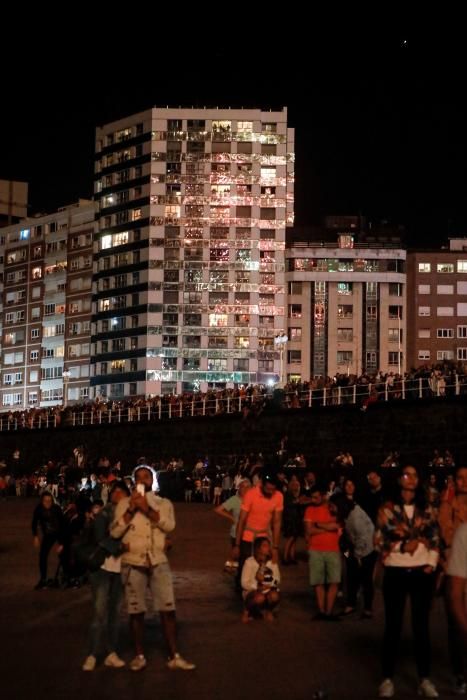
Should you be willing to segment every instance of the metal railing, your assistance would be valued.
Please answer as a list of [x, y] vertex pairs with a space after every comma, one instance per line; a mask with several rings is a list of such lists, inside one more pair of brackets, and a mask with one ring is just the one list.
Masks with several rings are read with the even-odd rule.
[[448, 381], [435, 378], [397, 379], [392, 383], [382, 381], [374, 384], [355, 383], [347, 386], [335, 384], [313, 389], [305, 384], [297, 388], [286, 386], [283, 391], [268, 392], [262, 387], [251, 394], [231, 395], [221, 391], [216, 394], [168, 395], [145, 401], [119, 404], [113, 401], [108, 404], [97, 403], [85, 405], [56, 408], [51, 412], [36, 410], [0, 415], [0, 432], [47, 429], [68, 426], [72, 427], [140, 422], [150, 422], [183, 418], [241, 414], [246, 420], [250, 414], [254, 415], [271, 405], [290, 410], [306, 408], [354, 405], [365, 411], [373, 404], [381, 402], [416, 400], [454, 396], [467, 395], [467, 376], [457, 374]]

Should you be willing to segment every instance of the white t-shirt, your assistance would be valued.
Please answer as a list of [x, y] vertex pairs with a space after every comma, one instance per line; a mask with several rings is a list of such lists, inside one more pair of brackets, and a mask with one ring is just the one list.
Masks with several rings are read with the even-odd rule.
[[[257, 590], [258, 586], [256, 575], [260, 566], [259, 562], [252, 556], [247, 558], [242, 569], [241, 582], [244, 598], [249, 593]], [[278, 565], [269, 560], [265, 565], [267, 572], [263, 586], [266, 590], [277, 589], [280, 583], [280, 573]]]
[[121, 556], [116, 557], [111, 555], [105, 558], [104, 564], [100, 568], [104, 570], [113, 573], [121, 573]]

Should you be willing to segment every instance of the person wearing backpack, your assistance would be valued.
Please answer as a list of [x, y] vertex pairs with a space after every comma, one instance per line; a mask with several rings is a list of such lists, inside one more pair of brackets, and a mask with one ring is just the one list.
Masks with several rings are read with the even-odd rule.
[[125, 662], [119, 657], [117, 650], [119, 619], [119, 612], [123, 589], [121, 577], [121, 556], [125, 548], [120, 539], [112, 538], [109, 533], [110, 525], [113, 521], [115, 508], [120, 501], [131, 495], [125, 481], [113, 481], [109, 496], [109, 502], [95, 517], [90, 526], [93, 539], [100, 558], [105, 557], [102, 565], [95, 570], [90, 569], [89, 578], [91, 585], [93, 604], [93, 616], [90, 628], [88, 644], [88, 654], [82, 666], [83, 671], [93, 671], [96, 666], [98, 654], [103, 650], [105, 654], [104, 665], [108, 667], [119, 668], [125, 666]]

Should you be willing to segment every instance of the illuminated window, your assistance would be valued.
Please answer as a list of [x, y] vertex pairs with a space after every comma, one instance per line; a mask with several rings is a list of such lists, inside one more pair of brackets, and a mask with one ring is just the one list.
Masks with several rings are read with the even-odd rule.
[[352, 294], [353, 288], [353, 286], [351, 282], [343, 282], [337, 284], [337, 290], [338, 294], [343, 295], [348, 295]]
[[33, 280], [40, 279], [42, 276], [42, 268], [40, 267], [36, 267], [32, 268], [32, 278]]
[[467, 261], [459, 260], [457, 262], [457, 272], [460, 273], [467, 273]]
[[454, 273], [454, 264], [448, 263], [438, 263], [437, 266], [437, 272], [440, 273]]
[[107, 248], [111, 248], [112, 246], [112, 236], [102, 236], [101, 240], [100, 241], [100, 246], [101, 250], [105, 250]]
[[228, 323], [228, 315], [226, 314], [211, 313], [209, 316], [209, 327], [227, 327]]
[[418, 263], [418, 272], [421, 273], [430, 273], [431, 271], [431, 264], [429, 263], [425, 263], [421, 262], [423, 263]]
[[289, 327], [288, 330], [288, 335], [291, 341], [300, 340], [301, 340], [302, 334], [302, 329], [298, 327]]
[[338, 305], [337, 309], [339, 318], [352, 318], [353, 314], [353, 305]]
[[289, 318], [301, 318], [302, 316], [302, 305], [300, 304], [289, 304], [288, 313]]
[[118, 233], [113, 235], [112, 238], [112, 245], [115, 246], [123, 245], [129, 242], [129, 233], [130, 232], [126, 231], [124, 232]]

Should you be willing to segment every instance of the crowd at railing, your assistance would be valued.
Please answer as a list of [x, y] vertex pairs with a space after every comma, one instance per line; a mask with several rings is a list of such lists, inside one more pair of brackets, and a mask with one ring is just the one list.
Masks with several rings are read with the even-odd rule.
[[55, 428], [62, 425], [75, 426], [155, 421], [200, 416], [214, 416], [238, 414], [245, 420], [253, 418], [270, 406], [286, 409], [295, 409], [347, 405], [354, 405], [365, 411], [378, 402], [429, 399], [427, 398], [467, 395], [467, 374], [455, 367], [439, 366], [431, 368], [424, 367], [404, 375], [393, 373], [357, 376], [349, 374], [337, 374], [333, 377], [318, 377], [310, 381], [290, 382], [280, 389], [259, 384], [192, 393], [167, 394], [143, 398], [119, 400], [99, 398], [85, 403], [45, 408], [34, 408], [24, 411], [11, 411], [0, 414], [0, 431], [13, 431], [27, 429]]

